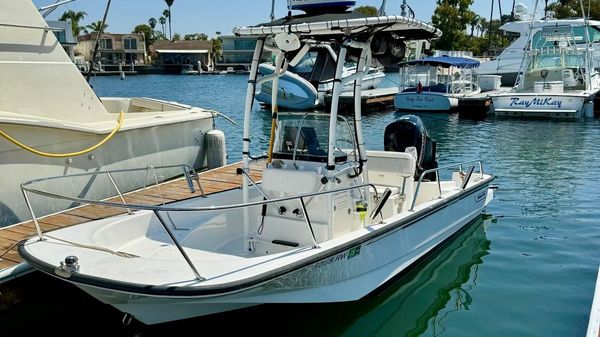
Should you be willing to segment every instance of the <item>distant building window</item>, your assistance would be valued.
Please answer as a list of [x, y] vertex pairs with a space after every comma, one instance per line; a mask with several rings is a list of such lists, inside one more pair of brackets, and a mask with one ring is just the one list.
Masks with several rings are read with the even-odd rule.
[[250, 39], [237, 39], [239, 40], [235, 40], [234, 45], [235, 50], [254, 50], [256, 45], [256, 40]]
[[66, 35], [64, 31], [54, 31], [54, 33], [57, 39], [60, 43], [66, 43]]
[[113, 50], [112, 39], [108, 38], [101, 38], [99, 41], [99, 48], [102, 49], [106, 49]]
[[134, 50], [138, 49], [137, 46], [137, 39], [131, 38], [126, 38], [123, 40], [124, 44], [124, 49], [129, 50]]

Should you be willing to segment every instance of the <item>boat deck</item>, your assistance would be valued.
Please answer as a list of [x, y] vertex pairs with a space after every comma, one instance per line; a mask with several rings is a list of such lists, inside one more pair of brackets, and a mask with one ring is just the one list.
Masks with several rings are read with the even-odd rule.
[[[71, 226], [85, 222], [121, 214], [127, 211], [123, 208], [118, 208], [95, 205], [84, 205], [57, 213], [37, 218], [43, 232]], [[183, 200], [199, 196], [200, 192], [191, 193], [186, 181], [183, 177], [162, 183], [158, 186], [134, 191], [124, 194], [126, 201], [133, 203], [140, 203], [155, 205]], [[6, 227], [0, 228], [0, 270], [10, 268], [19, 264], [22, 260], [18, 253], [17, 248], [19, 242], [37, 234], [33, 220]], [[236, 174], [236, 169], [241, 167], [241, 162], [228, 165], [199, 173], [200, 182], [205, 193], [210, 194], [238, 188], [242, 186], [242, 176]], [[252, 162], [250, 176], [256, 181], [260, 181], [262, 177], [262, 171], [265, 166], [264, 162]], [[120, 202], [119, 197], [108, 199], [111, 201]]]

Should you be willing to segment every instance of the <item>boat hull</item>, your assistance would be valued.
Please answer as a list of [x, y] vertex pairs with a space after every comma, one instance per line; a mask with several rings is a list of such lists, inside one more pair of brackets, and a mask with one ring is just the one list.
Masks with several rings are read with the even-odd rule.
[[444, 94], [431, 92], [424, 92], [420, 93], [412, 92], [401, 92], [396, 95], [394, 99], [394, 105], [396, 109], [407, 111], [448, 111], [458, 106], [458, 99]]
[[[0, 179], [0, 227], [31, 219], [31, 215], [22, 195], [20, 183], [30, 180], [44, 177], [66, 175], [97, 171], [167, 165], [171, 163], [182, 163], [197, 168], [203, 167], [205, 162], [204, 143], [205, 132], [212, 130], [211, 117], [196, 120], [131, 129], [120, 131], [109, 141], [96, 150], [83, 155], [66, 158], [51, 158], [37, 155], [20, 148], [4, 139], [0, 139], [0, 164], [3, 174]], [[72, 152], [87, 148], [97, 143], [104, 138], [106, 134], [95, 134], [56, 128], [0, 123], [0, 129], [12, 136], [39, 150], [52, 153]], [[101, 199], [115, 194], [110, 184], [87, 176], [87, 181], [77, 185], [78, 190], [71, 186], [53, 185], [49, 184], [45, 187], [55, 191], [64, 191], [72, 189], [69, 194]], [[55, 200], [40, 202], [34, 195], [32, 200], [38, 217], [76, 206], [69, 202]], [[145, 184], [154, 184], [154, 176], [146, 182], [130, 180], [124, 182], [118, 181], [123, 192], [141, 187]], [[182, 174], [180, 168], [158, 172], [160, 181]]]
[[580, 118], [585, 115], [587, 110], [593, 110], [593, 106], [587, 107], [588, 102], [593, 101], [593, 96], [586, 94], [554, 94], [518, 93], [511, 93], [492, 96], [493, 111], [496, 116], [526, 117], [537, 118]]
[[361, 298], [380, 287], [433, 250], [482, 213], [488, 194], [488, 188], [491, 178], [454, 198], [415, 212], [413, 216], [384, 225], [377, 229], [365, 239], [350, 243], [337, 250], [332, 250], [321, 258], [278, 276], [248, 287], [241, 286], [237, 289], [222, 293], [190, 296], [182, 295], [176, 296], [135, 293], [74, 282], [79, 287], [101, 301], [111, 305], [123, 312], [130, 314], [145, 324], [153, 324], [211, 314], [267, 303], [319, 303], [353, 301]]

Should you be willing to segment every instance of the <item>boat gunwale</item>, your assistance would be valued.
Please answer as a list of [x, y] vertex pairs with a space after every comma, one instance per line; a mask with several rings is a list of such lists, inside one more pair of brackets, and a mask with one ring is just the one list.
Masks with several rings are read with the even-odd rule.
[[244, 291], [315, 263], [390, 232], [407, 228], [429, 215], [439, 211], [456, 202], [489, 187], [489, 184], [496, 178], [490, 175], [475, 184], [445, 199], [432, 205], [419, 210], [395, 223], [390, 223], [355, 239], [289, 264], [275, 269], [269, 272], [250, 277], [243, 280], [208, 286], [175, 286], [169, 285], [152, 286], [128, 282], [112, 280], [100, 277], [77, 273], [73, 273], [69, 278], [65, 279], [55, 274], [56, 266], [41, 260], [27, 252], [25, 248], [31, 238], [21, 241], [18, 246], [18, 251], [25, 261], [34, 267], [54, 277], [76, 284], [120, 292], [157, 297], [208, 297], [221, 296]]

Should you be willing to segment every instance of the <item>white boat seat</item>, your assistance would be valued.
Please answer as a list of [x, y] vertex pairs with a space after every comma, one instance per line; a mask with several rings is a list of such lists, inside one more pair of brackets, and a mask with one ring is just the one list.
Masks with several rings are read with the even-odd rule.
[[405, 210], [412, 201], [414, 193], [414, 176], [416, 169], [416, 159], [413, 154], [405, 152], [383, 151], [367, 151], [369, 182], [377, 186], [377, 192], [382, 193], [388, 186], [392, 191], [392, 195], [399, 194], [404, 194], [404, 202], [401, 210]]
[[405, 179], [413, 180], [414, 175], [416, 168], [416, 159], [412, 154], [403, 152], [385, 151], [367, 151], [368, 166], [369, 174], [369, 182], [377, 185], [397, 187], [401, 187]]

